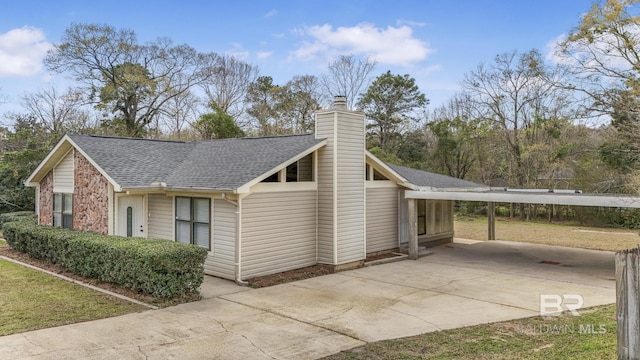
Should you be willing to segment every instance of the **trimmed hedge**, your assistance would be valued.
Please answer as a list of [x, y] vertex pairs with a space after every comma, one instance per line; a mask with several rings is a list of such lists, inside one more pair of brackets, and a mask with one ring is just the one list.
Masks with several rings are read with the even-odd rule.
[[7, 222], [22, 220], [30, 220], [34, 222], [38, 219], [36, 215], [33, 211], [19, 211], [21, 212], [4, 213], [0, 215], [0, 230], [2, 229], [2, 225]]
[[208, 253], [204, 248], [167, 240], [155, 240], [110, 236], [38, 225], [31, 218], [14, 215], [14, 221], [0, 220], [4, 236], [10, 246], [33, 257], [57, 264], [76, 274], [123, 286], [133, 290], [160, 298], [170, 298], [190, 293], [197, 293], [204, 276], [203, 264]]

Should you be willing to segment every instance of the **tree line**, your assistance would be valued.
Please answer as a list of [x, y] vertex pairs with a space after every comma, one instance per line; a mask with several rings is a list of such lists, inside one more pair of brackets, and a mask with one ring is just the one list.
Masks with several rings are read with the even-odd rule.
[[[299, 75], [280, 85], [255, 66], [232, 56], [199, 52], [187, 45], [176, 45], [167, 37], [140, 44], [134, 31], [100, 24], [71, 24], [43, 61], [49, 71], [70, 76], [76, 85], [64, 91], [52, 88], [25, 95], [22, 100], [24, 112], [4, 114], [11, 126], [0, 130], [0, 211], [33, 208], [33, 192], [20, 184], [57, 140], [67, 132], [187, 140], [308, 133], [313, 131], [313, 111], [329, 105], [335, 95], [345, 95], [350, 109], [364, 112], [367, 118], [367, 148], [384, 160], [495, 186], [522, 188], [580, 189], [587, 192], [637, 193], [640, 189], [640, 121], [640, 21], [636, 0], [610, 0], [593, 5], [551, 55], [553, 62], [538, 50], [504, 52], [466, 72], [459, 92], [437, 108], [428, 107], [429, 101], [409, 74], [377, 73], [378, 65], [373, 59], [346, 54], [335, 59], [320, 76]], [[604, 222], [628, 222], [630, 215], [598, 211], [598, 217], [608, 219]], [[530, 210], [522, 207], [510, 211], [530, 215]]]

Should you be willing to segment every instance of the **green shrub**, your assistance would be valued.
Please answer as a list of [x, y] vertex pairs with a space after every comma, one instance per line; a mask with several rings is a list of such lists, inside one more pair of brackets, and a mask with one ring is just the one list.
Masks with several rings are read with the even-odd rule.
[[2, 225], [6, 222], [9, 222], [21, 220], [29, 220], [35, 223], [37, 217], [33, 211], [21, 211], [19, 212], [4, 213], [0, 214], [0, 230], [2, 229]]
[[165, 240], [154, 240], [103, 235], [38, 225], [32, 221], [18, 220], [3, 223], [2, 228], [8, 244], [15, 249], [27, 253], [33, 257], [57, 264], [76, 274], [123, 286], [133, 290], [160, 298], [170, 298], [190, 293], [196, 293], [203, 280], [203, 266], [207, 253], [205, 249], [196, 246]]

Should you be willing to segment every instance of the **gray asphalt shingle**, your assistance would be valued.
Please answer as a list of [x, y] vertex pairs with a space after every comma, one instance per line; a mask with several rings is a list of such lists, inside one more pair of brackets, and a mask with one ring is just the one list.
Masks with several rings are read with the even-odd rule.
[[231, 139], [189, 142], [125, 138], [85, 135], [70, 135], [71, 139], [99, 166], [122, 187], [145, 187], [154, 182], [165, 182], [168, 187], [183, 188], [236, 189], [324, 140], [310, 135]]
[[[88, 135], [70, 135], [69, 137], [99, 166], [117, 183], [124, 188], [151, 186], [153, 182], [165, 182], [169, 188], [194, 188], [228, 190], [236, 189], [273, 169], [279, 165], [320, 143], [324, 139], [316, 139], [313, 134], [301, 135], [229, 139], [187, 142]], [[481, 184], [393, 164], [387, 164], [395, 171], [414, 185], [441, 188], [470, 188], [487, 187]]]
[[488, 186], [481, 184], [444, 175], [429, 172], [388, 163], [386, 164], [407, 180], [414, 185], [427, 187], [442, 188], [489, 188]]

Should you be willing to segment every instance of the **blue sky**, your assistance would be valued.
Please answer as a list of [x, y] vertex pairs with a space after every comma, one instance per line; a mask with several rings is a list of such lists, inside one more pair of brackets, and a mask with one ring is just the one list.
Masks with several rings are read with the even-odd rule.
[[579, 23], [580, 17], [592, 4], [593, 0], [479, 0], [451, 1], [445, 0], [343, 1], [189, 1], [61, 1], [16, 1], [0, 0], [0, 93], [8, 100], [0, 106], [0, 113], [19, 110], [20, 97], [26, 93], [52, 86], [63, 89], [70, 83], [61, 75], [53, 76], [40, 66], [41, 60], [51, 44], [59, 41], [65, 29], [72, 23], [105, 23], [115, 27], [135, 30], [141, 42], [169, 36], [175, 43], [185, 43], [200, 51], [232, 54], [260, 68], [260, 74], [272, 76], [276, 84], [283, 84], [296, 75], [320, 75], [330, 60], [338, 54], [366, 55], [377, 60], [376, 76], [390, 69], [395, 74], [410, 74], [431, 101], [431, 107], [442, 104], [457, 91], [464, 74], [482, 62], [491, 62], [495, 55], [513, 50], [524, 51], [536, 48], [547, 54], [552, 43]]

